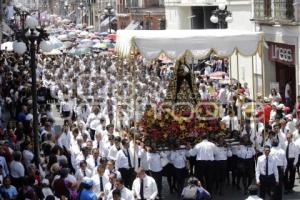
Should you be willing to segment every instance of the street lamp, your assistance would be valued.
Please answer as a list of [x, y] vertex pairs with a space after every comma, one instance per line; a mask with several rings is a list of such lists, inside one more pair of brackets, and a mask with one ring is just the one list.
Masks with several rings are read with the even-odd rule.
[[108, 4], [107, 5], [107, 6], [104, 10], [105, 15], [108, 16], [109, 20], [109, 32], [111, 35], [111, 17], [114, 16], [114, 10], [110, 3]]
[[14, 41], [13, 46], [14, 52], [20, 55], [25, 54], [29, 49], [30, 60], [30, 64], [32, 80], [31, 93], [32, 91], [32, 100], [33, 118], [33, 122], [32, 127], [33, 125], [34, 141], [34, 153], [35, 163], [37, 167], [39, 167], [40, 159], [39, 150], [38, 115], [37, 99], [36, 70], [36, 53], [40, 49], [44, 52], [48, 52], [52, 50], [52, 46], [48, 39], [48, 35], [43, 28], [37, 28], [38, 24], [38, 20], [32, 16], [30, 16], [28, 12], [19, 12], [21, 20], [22, 25], [22, 29], [15, 32], [16, 36], [16, 41]]
[[68, 14], [68, 12], [69, 6], [68, 1], [65, 1], [64, 5], [65, 13], [66, 18]]
[[212, 16], [210, 17], [210, 21], [213, 23], [218, 23], [218, 28], [220, 29], [225, 28], [225, 23], [231, 23], [233, 21], [232, 14], [231, 12], [227, 10], [227, 8], [225, 4], [220, 4], [216, 10], [212, 11]]
[[81, 19], [82, 17], [81, 21], [82, 25], [84, 22], [83, 13], [86, 8], [85, 7], [83, 3], [81, 2], [78, 7], [78, 10], [82, 11], [81, 12]]

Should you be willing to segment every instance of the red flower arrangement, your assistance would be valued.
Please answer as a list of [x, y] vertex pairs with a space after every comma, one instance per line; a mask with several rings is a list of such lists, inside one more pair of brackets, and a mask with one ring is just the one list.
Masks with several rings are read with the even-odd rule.
[[199, 103], [196, 107], [192, 109], [184, 105], [176, 106], [173, 113], [169, 106], [167, 106], [159, 110], [155, 108], [151, 107], [147, 108], [142, 119], [139, 124], [143, 132], [145, 132], [148, 139], [155, 143], [159, 146], [169, 146], [170, 142], [176, 141], [181, 144], [185, 144], [186, 142], [191, 141], [197, 142], [201, 138], [200, 136], [204, 133], [210, 134], [213, 133], [218, 133], [221, 129], [219, 120], [218, 115], [215, 113], [218, 112], [212, 104]]

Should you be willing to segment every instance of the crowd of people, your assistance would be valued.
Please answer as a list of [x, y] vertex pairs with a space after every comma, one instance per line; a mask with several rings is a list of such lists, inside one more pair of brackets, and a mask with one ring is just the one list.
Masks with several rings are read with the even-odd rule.
[[[299, 113], [291, 107], [284, 105], [275, 90], [268, 98], [258, 97], [259, 105], [248, 112], [247, 102], [252, 102], [247, 84], [233, 83], [224, 83], [199, 76], [195, 76], [201, 98], [205, 101], [215, 99], [223, 109], [219, 117], [219, 122], [225, 126], [225, 132], [201, 136], [202, 141], [197, 144], [175, 144], [166, 149], [158, 149], [153, 142], [150, 146], [144, 143], [144, 134], [136, 122], [141, 119], [148, 105], [156, 105], [164, 101], [169, 80], [173, 78], [174, 65], [165, 65], [159, 61], [148, 62], [138, 55], [133, 61], [122, 60], [113, 54], [104, 52], [80, 56], [63, 55], [54, 57], [39, 55], [37, 59], [37, 67], [38, 87], [37, 94], [39, 122], [40, 166], [34, 165], [33, 143], [31, 81], [29, 62], [15, 54], [1, 52], [0, 65], [1, 128], [0, 165], [0, 193], [3, 199], [120, 199], [124, 200], [141, 199], [163, 199], [162, 191], [164, 186], [172, 193], [178, 193], [179, 197], [186, 198], [187, 192], [196, 191], [198, 195], [191, 198], [206, 199], [216, 195], [223, 195], [225, 184], [230, 184], [247, 194], [248, 187], [255, 182], [260, 186], [260, 197], [264, 198], [266, 193], [275, 199], [282, 199], [283, 188], [286, 193], [293, 192], [296, 170], [299, 165], [300, 141], [299, 136], [300, 124], [297, 120]], [[190, 190], [185, 187], [187, 178], [191, 176], [198, 177], [188, 180], [190, 184], [196, 186], [197, 190]], [[162, 184], [162, 177], [167, 177], [168, 186]], [[61, 118], [63, 123], [59, 124]]]

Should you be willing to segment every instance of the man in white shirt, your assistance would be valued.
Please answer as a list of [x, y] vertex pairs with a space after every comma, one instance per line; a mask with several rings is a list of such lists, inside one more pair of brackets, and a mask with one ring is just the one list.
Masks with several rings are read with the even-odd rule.
[[285, 151], [279, 147], [279, 142], [277, 139], [273, 139], [272, 142], [272, 146], [270, 154], [270, 156], [272, 156], [276, 162], [277, 167], [278, 169], [279, 179], [279, 183], [276, 187], [275, 193], [274, 196], [276, 196], [278, 200], [281, 200], [282, 198], [282, 193], [284, 177], [284, 173], [287, 166], [287, 162], [286, 158]]
[[161, 157], [163, 157], [163, 152], [160, 152], [156, 151], [156, 147], [154, 146], [147, 148], [147, 154], [146, 152], [147, 161], [149, 164], [149, 168], [150, 174], [154, 179], [157, 185], [158, 191], [158, 198], [161, 199], [162, 191], [162, 170], [163, 170], [162, 166]]
[[222, 120], [222, 122], [224, 122], [226, 126], [226, 127], [229, 131], [238, 130], [239, 130], [239, 124], [237, 116], [234, 115], [234, 111], [233, 110], [229, 110], [228, 113], [228, 115], [223, 117]]
[[180, 195], [182, 191], [183, 190], [185, 181], [187, 174], [186, 162], [187, 160], [186, 156], [188, 155], [188, 151], [185, 148], [185, 146], [180, 146], [181, 149], [171, 151], [170, 158], [170, 159], [172, 163], [175, 168], [175, 177], [177, 188]]
[[134, 196], [135, 197], [139, 200], [154, 200], [156, 197], [158, 193], [158, 192], [155, 180], [151, 177], [147, 175], [146, 174], [144, 169], [143, 168], [139, 168], [137, 171], [137, 177], [134, 181], [133, 184], [132, 189]]
[[[256, 181], [258, 186], [260, 186], [260, 197], [264, 199], [267, 192], [270, 196], [270, 194], [274, 194], [274, 188], [275, 184], [279, 184], [279, 178], [277, 166], [275, 159], [271, 156], [269, 156], [270, 152], [270, 146], [266, 145], [264, 148], [264, 154], [259, 157], [257, 162], [256, 171]], [[270, 197], [273, 198], [273, 195]]]
[[84, 160], [80, 161], [80, 165], [79, 163], [80, 168], [76, 171], [75, 176], [77, 180], [77, 181], [81, 181], [84, 177], [90, 177], [88, 178], [92, 177], [92, 171], [87, 168], [87, 162]]
[[101, 165], [97, 167], [97, 175], [96, 173], [93, 177], [92, 175], [92, 179], [94, 183], [93, 190], [96, 194], [98, 198], [102, 198], [103, 199], [105, 195], [104, 191], [105, 187], [105, 185], [109, 182], [108, 177], [104, 176], [105, 166]]
[[127, 188], [131, 188], [134, 176], [133, 159], [134, 157], [129, 150], [129, 144], [127, 140], [128, 139], [123, 139], [122, 142], [122, 149], [120, 149], [117, 153], [115, 167], [116, 165], [116, 169], [120, 171], [122, 178], [124, 181], [125, 185]]
[[287, 141], [285, 143], [286, 147], [286, 151], [287, 167], [285, 173], [285, 192], [287, 193], [292, 191], [294, 186], [296, 169], [296, 165], [298, 161], [299, 153], [299, 149], [292, 140], [292, 136], [294, 136], [290, 133], [288, 133], [286, 137]]
[[[115, 183], [115, 187], [116, 189], [121, 191], [121, 199], [128, 200], [134, 200], [133, 192], [124, 186], [124, 181], [121, 179], [117, 179]], [[113, 192], [114, 190], [110, 192], [107, 198], [107, 200], [113, 200]]]
[[33, 147], [31, 142], [27, 141], [25, 141], [25, 145], [24, 143], [25, 148], [22, 153], [23, 153], [23, 160], [25, 165], [25, 169], [26, 168], [30, 165], [34, 158], [34, 155], [32, 151]]
[[216, 153], [217, 148], [215, 144], [207, 140], [207, 136], [205, 133], [202, 137], [202, 142], [198, 143], [192, 150], [191, 148], [189, 152], [192, 156], [196, 155], [196, 167], [195, 172], [196, 176], [202, 183], [206, 183], [206, 187], [209, 193], [212, 193], [212, 188], [213, 182], [212, 177], [213, 179], [213, 166], [214, 156]]
[[19, 188], [21, 182], [21, 178], [25, 176], [25, 170], [23, 164], [21, 162], [22, 155], [21, 152], [17, 151], [13, 153], [14, 160], [10, 163], [10, 165], [11, 179], [14, 186], [16, 186], [16, 188]]

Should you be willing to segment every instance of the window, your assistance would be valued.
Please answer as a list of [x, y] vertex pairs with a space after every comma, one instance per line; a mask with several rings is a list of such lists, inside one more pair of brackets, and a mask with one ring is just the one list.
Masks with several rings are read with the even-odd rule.
[[255, 19], [261, 19], [270, 18], [271, 16], [271, 0], [254, 0], [254, 15]]

